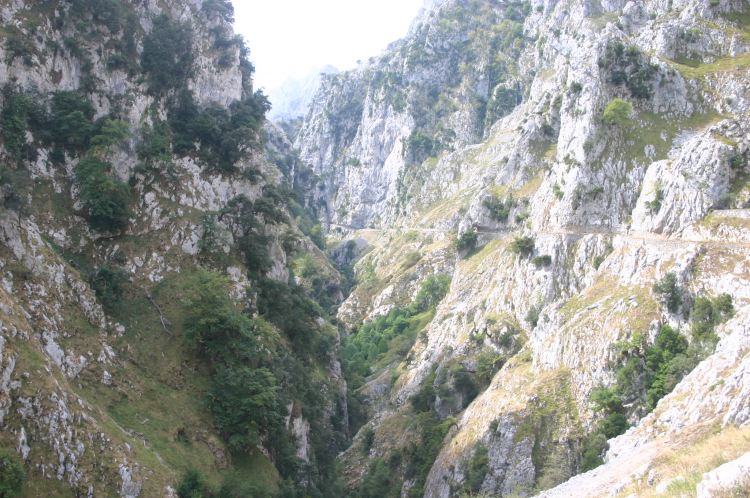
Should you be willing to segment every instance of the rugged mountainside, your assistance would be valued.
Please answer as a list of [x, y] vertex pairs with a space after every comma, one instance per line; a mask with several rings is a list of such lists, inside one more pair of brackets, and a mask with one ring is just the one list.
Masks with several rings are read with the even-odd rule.
[[[341, 457], [348, 486], [361, 496], [531, 495], [557, 486], [583, 470], [594, 469], [546, 493], [550, 496], [717, 494], [716, 487], [748, 486], [740, 462], [703, 475], [749, 451], [746, 363], [750, 246], [748, 164], [750, 134], [750, 7], [746, 1], [718, 0], [628, 1], [622, 0], [450, 1], [437, 3], [416, 22], [409, 36], [358, 70], [325, 78], [294, 144], [323, 182], [317, 194], [332, 233], [339, 235], [341, 251], [361, 257], [355, 268], [358, 284], [338, 312], [351, 331], [343, 347], [353, 427], [363, 424], [352, 446]], [[436, 274], [450, 277], [450, 288], [434, 312], [424, 316], [413, 313], [420, 293]]]
[[338, 333], [327, 317], [331, 307], [341, 300], [341, 277], [316, 244], [323, 245], [315, 220], [296, 202], [293, 187], [303, 192], [310, 189], [285, 137], [271, 127], [264, 128], [265, 96], [253, 91], [251, 67], [243, 41], [232, 32], [232, 3], [225, 1], [0, 1], [0, 83], [2, 87], [0, 148], [0, 414], [4, 496], [15, 496], [7, 469], [25, 468], [26, 480], [21, 496], [244, 496], [331, 496], [335, 482], [335, 457], [347, 441], [346, 390], [337, 356]]
[[269, 119], [279, 122], [294, 121], [301, 119], [306, 113], [311, 101], [318, 89], [323, 74], [335, 74], [339, 71], [334, 67], [329, 65], [312, 70], [307, 74], [301, 77], [289, 79], [277, 87], [268, 90], [268, 96], [273, 106], [268, 115]]
[[33, 2], [0, 0], [0, 284], [0, 476], [14, 496], [229, 497], [305, 496], [408, 497], [497, 496], [719, 496], [748, 494], [750, 257], [750, 6], [746, 0], [444, 0], [428, 2], [407, 37], [356, 70], [325, 77], [295, 138], [265, 121], [268, 100], [254, 89], [246, 48], [231, 28], [233, 9], [227, 0], [48, 0]]

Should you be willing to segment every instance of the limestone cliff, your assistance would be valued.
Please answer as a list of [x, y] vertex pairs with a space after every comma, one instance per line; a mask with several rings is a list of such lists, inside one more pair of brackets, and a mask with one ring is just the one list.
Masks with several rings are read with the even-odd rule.
[[[0, 161], [0, 363], [2, 369], [0, 422], [2, 447], [17, 450], [28, 473], [23, 496], [174, 496], [185, 473], [193, 468], [211, 488], [224, 481], [222, 492], [270, 494], [297, 489], [320, 495], [333, 481], [333, 456], [347, 439], [345, 386], [336, 354], [337, 330], [322, 317], [325, 309], [341, 299], [340, 276], [310, 237], [316, 221], [294, 199], [292, 173], [300, 192], [313, 187], [304, 183], [289, 143], [264, 126], [265, 98], [253, 90], [251, 65], [243, 41], [233, 33], [231, 2], [215, 1], [0, 1], [0, 85], [3, 89]], [[194, 286], [213, 283], [231, 332], [247, 342], [260, 332], [271, 341], [231, 365], [228, 359], [243, 347], [237, 342], [217, 360], [202, 354], [204, 342], [189, 344], [185, 319]], [[236, 402], [248, 403], [255, 389], [267, 389], [256, 402], [234, 429], [220, 418], [223, 405], [238, 410], [219, 383], [227, 372], [250, 379], [234, 384]], [[271, 309], [285, 298], [300, 307], [293, 325]], [[267, 421], [258, 420], [259, 411], [271, 408]], [[196, 479], [183, 485], [204, 486]]]
[[[659, 480], [617, 471], [641, 443], [651, 445], [637, 460], [647, 469], [666, 454], [656, 442], [690, 431], [700, 443], [698, 427], [711, 426], [730, 437], [745, 426], [741, 363], [746, 347], [741, 330], [748, 303], [747, 244], [750, 42], [746, 1], [443, 1], [418, 21], [410, 35], [358, 70], [326, 78], [295, 141], [301, 155], [325, 181], [331, 231], [344, 239], [367, 241], [371, 250], [356, 264], [360, 282], [338, 313], [359, 335], [359, 324], [409, 304], [428, 274], [452, 275], [449, 293], [407, 351], [394, 345], [380, 358], [358, 392], [369, 411], [369, 421], [342, 459], [352, 486], [368, 489], [377, 483], [408, 496], [447, 497], [461, 494], [528, 495], [557, 485], [587, 467], [596, 435], [615, 432], [601, 424], [618, 417], [633, 429], [610, 442], [607, 465], [575, 479], [552, 496], [572, 496], [586, 488], [592, 497], [636, 487], [637, 494], [652, 493]], [[674, 329], [686, 343], [671, 366], [677, 388], [659, 402], [646, 359]], [[441, 442], [423, 477], [413, 464], [411, 444], [424, 448], [431, 444], [415, 421], [429, 412], [438, 417], [429, 434]], [[714, 316], [708, 343], [700, 317], [724, 294], [730, 295], [734, 318]], [[603, 386], [626, 402], [609, 415], [595, 400]], [[692, 462], [695, 474], [681, 475], [693, 489], [712, 463]], [[677, 306], [666, 301], [662, 291], [668, 283]], [[706, 373], [718, 364], [726, 365], [707, 382]], [[706, 401], [683, 413], [688, 399]], [[390, 468], [392, 480], [379, 478], [381, 468]], [[488, 360], [494, 375], [485, 380]], [[422, 411], [429, 394], [431, 412]], [[749, 449], [737, 447], [736, 458]]]

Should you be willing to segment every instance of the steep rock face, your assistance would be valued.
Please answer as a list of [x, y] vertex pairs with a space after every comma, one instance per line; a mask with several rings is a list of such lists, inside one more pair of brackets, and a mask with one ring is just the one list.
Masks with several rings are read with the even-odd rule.
[[402, 208], [400, 190], [411, 182], [409, 167], [418, 165], [428, 156], [478, 141], [497, 115], [504, 115], [522, 99], [518, 85], [526, 79], [514, 58], [524, 43], [520, 23], [530, 12], [529, 5], [522, 2], [491, 2], [481, 8], [461, 2], [439, 2], [426, 10], [414, 25], [409, 36], [355, 71], [324, 78], [296, 140], [302, 158], [327, 179], [329, 219], [332, 223], [360, 228], [379, 222], [393, 221]]
[[[307, 300], [309, 295], [331, 306], [341, 298], [339, 273], [304, 232], [315, 224], [308, 212], [289, 199], [293, 174], [300, 188], [310, 190], [298, 168], [292, 171], [282, 159], [294, 156], [289, 143], [277, 137], [265, 155], [261, 138], [265, 101], [252, 87], [252, 72], [242, 40], [235, 37], [230, 23], [231, 3], [193, 0], [189, 2], [1, 2], [0, 11], [4, 41], [0, 48], [0, 83], [3, 87], [0, 178], [0, 413], [3, 447], [17, 449], [30, 475], [25, 489], [29, 496], [175, 496], [175, 487], [188, 467], [196, 468], [214, 484], [233, 469], [239, 469], [257, 486], [277, 492], [281, 462], [279, 445], [288, 444], [293, 468], [286, 477], [309, 490], [324, 486], [325, 466], [333, 463], [320, 452], [334, 452], [346, 439], [346, 415], [345, 386], [336, 354], [337, 332]], [[315, 316], [301, 325], [310, 339], [328, 344], [307, 364], [316, 395], [311, 402], [278, 374], [304, 354], [292, 351], [293, 340], [281, 347], [287, 365], [276, 372], [295, 413], [280, 442], [263, 435], [245, 455], [229, 444], [204, 401], [211, 385], [213, 367], [203, 362], [182, 336], [184, 303], [201, 268], [224, 276], [237, 307], [257, 315], [268, 288], [281, 295], [295, 291]], [[304, 254], [307, 274], [291, 279]], [[324, 273], [327, 287], [315, 288], [310, 280]], [[156, 69], [143, 54], [159, 50]], [[283, 325], [274, 322], [273, 334], [281, 338]], [[165, 79], [160, 66], [172, 71]], [[211, 125], [221, 130], [212, 137]]]
[[[360, 393], [372, 412], [375, 445], [366, 459], [387, 459], [411, 435], [403, 424], [429, 384], [437, 394], [458, 389], [450, 377], [463, 370], [479, 377], [482, 361], [492, 354], [503, 367], [470, 405], [444, 410], [438, 395], [433, 408], [447, 424], [456, 416], [424, 481], [424, 496], [453, 496], [463, 491], [528, 495], [561, 482], [580, 470], [583, 448], [602, 416], [592, 409], [591, 394], [596, 387], [614, 385], [623, 360], [622, 345], [642, 336], [651, 344], [666, 323], [691, 339], [687, 306], [696, 298], [730, 293], [738, 317], [748, 305], [747, 240], [748, 61], [747, 6], [740, 2], [530, 2], [523, 23], [517, 73], [508, 67], [507, 78], [519, 84], [521, 97], [505, 116], [495, 116], [473, 137], [460, 123], [471, 107], [444, 87], [437, 92], [457, 111], [440, 119], [457, 134], [448, 150], [432, 150], [417, 161], [402, 153], [400, 180], [394, 188], [371, 179], [395, 178], [389, 162], [343, 161], [341, 154], [358, 155], [361, 139], [378, 140], [389, 124], [411, 126], [409, 134], [427, 129], [374, 110], [346, 122], [352, 138], [347, 147], [332, 146], [321, 126], [324, 107], [333, 113], [344, 81], [353, 96], [353, 78], [370, 82], [368, 75], [382, 60], [324, 84], [295, 144], [323, 177], [333, 175], [365, 193], [342, 198], [342, 190], [327, 190], [338, 211], [329, 216], [338, 233], [368, 239], [374, 249], [356, 266], [364, 281], [341, 308], [339, 316], [353, 326], [409, 301], [422, 281], [433, 272], [453, 274], [450, 290], [407, 354], [383, 367], [379, 365]], [[669, 311], [653, 285], [672, 272], [687, 302], [682, 309]], [[423, 22], [447, 26], [458, 3], [476, 14], [486, 7], [447, 1]], [[618, 97], [634, 108], [622, 121], [606, 121], [604, 110]], [[354, 484], [362, 477], [363, 459], [352, 450], [342, 456]], [[476, 243], [456, 249], [456, 237], [474, 231]], [[535, 413], [549, 423], [522, 430], [521, 418], [533, 419]], [[513, 2], [491, 3], [499, 23]], [[649, 410], [639, 405], [627, 413], [633, 425]], [[406, 469], [402, 489], [408, 495], [418, 488]], [[695, 427], [712, 417], [697, 413], [687, 425]], [[449, 58], [440, 58], [431, 68], [438, 76]], [[418, 78], [421, 72], [406, 67], [403, 79]], [[382, 111], [400, 100], [391, 96], [379, 107]], [[360, 138], [374, 118], [385, 128], [373, 128]], [[481, 79], [481, 58], [470, 78]], [[379, 201], [364, 205], [374, 187]], [[398, 47], [414, 47], [415, 38], [406, 38]], [[484, 447], [488, 459], [482, 467], [478, 450]], [[742, 399], [736, 390], [722, 404]], [[550, 375], [560, 382], [532, 382]], [[475, 22], [469, 14], [465, 33]], [[520, 386], [516, 377], [530, 379]], [[355, 230], [369, 223], [371, 230]]]

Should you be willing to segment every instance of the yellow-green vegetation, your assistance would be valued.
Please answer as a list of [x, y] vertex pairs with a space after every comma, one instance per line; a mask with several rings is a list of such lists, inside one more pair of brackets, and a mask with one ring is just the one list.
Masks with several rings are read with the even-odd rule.
[[538, 190], [541, 186], [543, 181], [543, 175], [540, 173], [538, 173], [530, 179], [525, 183], [518, 188], [519, 189], [514, 190], [514, 194], [520, 199], [527, 199], [533, 196]]
[[563, 433], [566, 438], [575, 438], [575, 434], [581, 431], [577, 408], [570, 386], [570, 372], [566, 370], [558, 370], [550, 373], [535, 382], [535, 396], [520, 415], [519, 425], [514, 437], [516, 444], [528, 439], [533, 444], [532, 459], [536, 473], [534, 490], [539, 491], [551, 488], [565, 481], [575, 472], [575, 457], [561, 440]]
[[711, 63], [703, 64], [698, 64], [694, 67], [689, 65], [667, 60], [668, 64], [669, 63], [685, 77], [689, 79], [694, 79], [701, 80], [709, 76], [718, 74], [746, 70], [750, 65], [750, 54], [744, 54], [736, 57], [726, 57], [720, 58]]
[[412, 303], [406, 307], [393, 309], [386, 315], [378, 317], [362, 326], [347, 338], [343, 350], [345, 369], [350, 389], [354, 392], [361, 387], [368, 376], [391, 364], [404, 358], [411, 348], [419, 333], [432, 319], [436, 307], [447, 293], [450, 285], [450, 278], [445, 275], [434, 275], [425, 279], [419, 292]]
[[617, 22], [619, 18], [619, 12], [615, 11], [611, 12], [606, 12], [602, 14], [588, 17], [589, 21], [593, 23], [595, 27], [599, 30], [601, 30], [605, 28], [607, 24]]
[[628, 102], [619, 98], [615, 98], [607, 105], [602, 116], [603, 122], [610, 125], [624, 126], [630, 118], [633, 111], [633, 106]]
[[[722, 116], [715, 113], [695, 114], [687, 118], [680, 117], [676, 118], [649, 112], [640, 112], [632, 118], [629, 124], [621, 128], [625, 147], [616, 149], [610, 144], [605, 151], [604, 157], [610, 156], [612, 150], [618, 150], [622, 159], [627, 161], [631, 164], [636, 163], [642, 163], [648, 161], [666, 159], [676, 136], [680, 133], [704, 129], [720, 120]], [[647, 145], [653, 147], [653, 155], [647, 155], [646, 149]]]
[[[154, 473], [145, 484], [144, 492], [160, 493], [166, 485], [174, 485], [188, 469], [197, 469], [212, 484], [218, 485], [222, 479], [222, 467], [231, 460], [234, 467], [247, 475], [248, 480], [264, 484], [273, 490], [277, 485], [278, 473], [266, 457], [257, 452], [231, 457], [226, 445], [213, 430], [214, 422], [204, 400], [210, 389], [210, 371], [197, 360], [184, 361], [192, 356], [182, 339], [185, 300], [191, 291], [192, 273], [188, 271], [168, 277], [151, 291], [152, 303], [144, 293], [131, 289], [113, 312], [127, 329], [115, 346], [129, 352], [127, 362], [109, 372], [115, 380], [115, 390], [98, 382], [82, 384], [77, 393], [98, 409], [103, 423], [116, 437], [130, 443], [139, 458]], [[219, 454], [225, 454], [228, 461], [222, 464]], [[162, 322], [162, 315], [168, 325], [166, 330]]]
[[745, 230], [750, 230], [750, 218], [746, 218], [738, 216], [734, 216], [730, 213], [714, 212], [710, 213], [700, 221], [700, 225], [705, 227], [716, 233], [723, 226], [736, 229]]
[[[592, 285], [581, 293], [568, 300], [560, 310], [565, 322], [573, 324], [577, 327], [582, 326], [586, 321], [601, 318], [603, 313], [610, 312], [617, 317], [616, 322], [622, 325], [629, 325], [632, 330], [640, 330], [658, 316], [658, 308], [656, 303], [646, 287], [622, 286], [610, 277], [602, 276], [595, 281]], [[631, 297], [638, 306], [622, 311], [614, 311], [620, 301], [631, 301]]]
[[428, 226], [433, 223], [447, 219], [463, 209], [467, 208], [474, 194], [473, 191], [466, 189], [458, 192], [453, 195], [434, 204], [428, 207], [420, 217], [419, 222], [421, 226]]
[[[654, 443], [664, 448], [650, 466], [660, 478], [659, 482], [649, 485], [645, 476], [636, 480], [617, 495], [621, 497], [629, 496], [634, 493], [640, 497], [649, 498], [658, 496], [675, 498], [683, 496], [696, 497], [696, 487], [702, 478], [703, 474], [737, 458], [750, 451], [750, 429], [732, 426], [704, 425], [690, 430], [669, 441], [658, 440]], [[674, 479], [664, 494], [657, 493], [654, 485]], [[729, 496], [745, 496], [743, 493]]]
[[479, 250], [475, 252], [460, 262], [460, 267], [462, 271], [468, 274], [476, 272], [483, 264], [489, 258], [494, 255], [499, 255], [505, 247], [503, 241], [497, 239], [493, 239], [486, 244]]

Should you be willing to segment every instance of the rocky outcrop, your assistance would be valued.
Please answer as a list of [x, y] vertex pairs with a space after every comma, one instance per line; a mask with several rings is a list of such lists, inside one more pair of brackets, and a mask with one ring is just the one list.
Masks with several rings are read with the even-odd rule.
[[[420, 29], [356, 72], [341, 74], [322, 87], [296, 142], [303, 156], [326, 178], [332, 228], [368, 240], [373, 248], [356, 266], [368, 280], [340, 308], [339, 317], [352, 325], [408, 301], [418, 283], [433, 271], [453, 274], [450, 291], [401, 363], [388, 365], [392, 388], [387, 387], [387, 370], [375, 372], [363, 391], [373, 413], [376, 446], [371, 453], [382, 457], [394, 443], [393, 429], [427, 381], [457, 366], [472, 371], [483, 351], [503, 352], [492, 337], [513, 337], [525, 347], [496, 374], [489, 386], [457, 416], [427, 477], [424, 496], [454, 496], [465, 488], [477, 447], [487, 448], [486, 476], [473, 491], [491, 494], [530, 493], [560, 484], [579, 470], [583, 443], [600, 419], [589, 400], [594, 387], [612, 385], [621, 360], [619, 346], [639, 335], [652, 342], [662, 325], [669, 324], [690, 338], [689, 317], [666, 310], [652, 288], [666, 273], [674, 273], [686, 299], [730, 293], [737, 313], [727, 329], [737, 328], [748, 308], [746, 222], [748, 115], [746, 96], [749, 48], [739, 2], [538, 2], [519, 21], [524, 38], [515, 59], [520, 77], [509, 67], [509, 79], [492, 88], [496, 93], [511, 81], [520, 86], [520, 97], [504, 115], [496, 115], [473, 136], [463, 124], [472, 106], [452, 93], [448, 84], [438, 85], [436, 94], [454, 110], [439, 119], [456, 134], [449, 147], [413, 159], [404, 145], [419, 132], [434, 138], [433, 130], [417, 123], [409, 96], [404, 114], [394, 115], [399, 84], [386, 84], [374, 106], [373, 73], [418, 46]], [[716, 415], [697, 411], [699, 397], [712, 406], [742, 405], [741, 381], [720, 368], [717, 376], [735, 388], [716, 389], [716, 399], [688, 377], [639, 424], [644, 409], [629, 414], [638, 428], [679, 396], [686, 400], [663, 422], [678, 432], [715, 420]], [[336, 110], [343, 95], [358, 95], [365, 111], [347, 114], [348, 141], [341, 145], [320, 125]], [[451, 39], [437, 36], [462, 2], [445, 2], [421, 20], [431, 43], [450, 47]], [[613, 440], [609, 456], [614, 463], [575, 479], [554, 496], [570, 496], [577, 485], [615, 477], [617, 467], [640, 450], [618, 459], [619, 439]], [[411, 98], [425, 70], [439, 83], [450, 56], [415, 69], [405, 64], [399, 71]], [[479, 13], [499, 21], [512, 13], [508, 2], [499, 3], [470, 11], [463, 29], [469, 34]], [[606, 123], [603, 110], [617, 97], [628, 101], [634, 109], [623, 121]], [[549, 416], [548, 432], [531, 431], [527, 439], [516, 436], [524, 422], [540, 412]], [[559, 374], [565, 378], [565, 396], [540, 402], [549, 386], [537, 379]], [[483, 78], [483, 58], [454, 83], [464, 97], [475, 95], [460, 85]], [[456, 237], [475, 230], [476, 249], [456, 251]], [[380, 140], [378, 157], [364, 154], [366, 140]], [[666, 447], [650, 445], [643, 458], [663, 454]], [[742, 425], [742, 421], [722, 422], [728, 431]], [[620, 478], [640, 467], [629, 462]], [[478, 54], [469, 36], [463, 48]], [[634, 428], [622, 440], [636, 444]], [[420, 264], [405, 264], [415, 250]], [[389, 127], [405, 129], [396, 140]], [[723, 346], [706, 362], [719, 360]], [[610, 489], [597, 484], [591, 495]], [[346, 453], [343, 461], [362, 463]]]
[[[223, 434], [219, 434], [204, 403], [210, 368], [200, 363], [181, 337], [183, 300], [190, 289], [190, 277], [199, 267], [225, 274], [238, 307], [256, 315], [260, 280], [287, 287], [299, 250], [309, 254], [308, 267], [325, 273], [326, 287], [317, 290], [333, 304], [341, 299], [339, 273], [295, 221], [304, 218], [306, 232], [316, 222], [301, 205], [291, 216], [288, 190], [314, 191], [313, 177], [304, 180], [296, 163], [291, 169], [280, 158], [294, 157], [291, 145], [278, 131], [264, 152], [262, 134], [265, 99], [254, 91], [244, 45], [231, 28], [230, 2], [192, 0], [188, 2], [117, 2], [68, 3], [4, 2], [0, 8], [3, 36], [0, 57], [1, 108], [0, 147], [0, 429], [6, 446], [15, 446], [27, 469], [30, 495], [58, 494], [66, 490], [78, 496], [173, 496], [185, 468], [194, 467], [218, 480], [236, 463]], [[299, 404], [288, 436], [309, 476], [293, 476], [310, 489], [320, 484], [319, 464], [321, 443], [312, 439], [336, 433], [336, 446], [346, 439], [346, 423], [333, 428], [332, 417], [346, 417], [345, 385], [336, 354], [338, 346], [336, 329], [317, 315], [307, 332], [325, 334], [328, 346], [308, 367], [320, 370], [315, 402], [323, 414], [311, 420], [312, 403]], [[122, 189], [105, 195], [113, 210], [122, 191], [127, 214], [116, 229], [93, 226], [78, 167], [85, 160], [100, 161], [106, 168], [97, 187]], [[85, 109], [72, 117], [83, 135], [113, 126], [116, 139], [105, 145], [89, 137], [77, 145], [55, 141], [60, 129], [45, 129], [33, 119], [56, 119], [54, 98], [66, 98]], [[169, 68], [174, 51], [187, 53], [180, 67], [160, 89], [141, 58], [151, 37], [181, 35], [179, 48], [159, 39], [160, 63]], [[205, 126], [221, 128], [217, 141], [210, 147], [207, 128], [179, 146], [173, 113], [184, 112], [179, 121], [184, 125], [202, 111]], [[245, 472], [274, 468], [274, 443], [262, 440]], [[252, 255], [264, 254], [260, 268], [252, 269], [238, 247], [253, 237]], [[28, 96], [37, 114], [31, 119], [15, 103]], [[309, 276], [296, 279], [302, 296], [314, 295]], [[229, 150], [237, 152], [219, 168], [216, 160]], [[9, 125], [11, 121], [22, 128], [20, 143]]]

